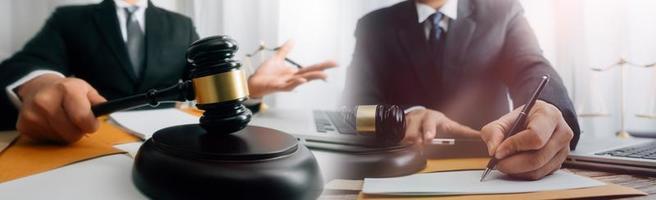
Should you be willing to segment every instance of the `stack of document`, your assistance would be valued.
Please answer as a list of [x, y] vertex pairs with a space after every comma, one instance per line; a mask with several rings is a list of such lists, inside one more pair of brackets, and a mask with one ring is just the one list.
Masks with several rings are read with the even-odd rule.
[[172, 126], [188, 124], [197, 124], [200, 118], [187, 113], [175, 108], [168, 108], [166, 109], [158, 109], [148, 110], [130, 111], [118, 112], [110, 114], [109, 117], [111, 121], [128, 132], [137, 136], [143, 139], [148, 139], [157, 131]]
[[577, 175], [563, 171], [557, 171], [550, 175], [539, 180], [533, 181], [521, 180], [513, 179], [497, 171], [493, 171], [482, 183], [479, 180], [483, 170], [474, 170], [470, 171], [456, 171], [418, 174], [408, 176], [391, 178], [365, 178], [362, 192], [366, 194], [410, 196], [417, 195], [432, 195], [436, 196], [445, 195], [499, 194], [520, 193], [585, 188], [605, 185], [605, 183], [590, 178]]

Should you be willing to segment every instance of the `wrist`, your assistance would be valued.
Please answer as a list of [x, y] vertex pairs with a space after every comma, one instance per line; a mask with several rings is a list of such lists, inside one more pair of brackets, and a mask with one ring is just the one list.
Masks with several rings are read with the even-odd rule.
[[247, 83], [248, 81], [249, 97], [251, 99], [260, 99], [264, 96], [264, 92], [263, 91], [262, 86], [260, 86], [254, 81], [252, 76], [248, 78]]
[[263, 99], [261, 98], [265, 95], [262, 95], [260, 91], [256, 88], [249, 86], [249, 94], [248, 98], [251, 99]]

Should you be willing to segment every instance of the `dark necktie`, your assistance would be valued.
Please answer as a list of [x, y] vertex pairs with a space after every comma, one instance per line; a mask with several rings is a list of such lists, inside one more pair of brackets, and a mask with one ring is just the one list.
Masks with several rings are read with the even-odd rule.
[[443, 14], [439, 12], [436, 12], [429, 17], [429, 21], [431, 24], [431, 28], [429, 34], [428, 41], [431, 53], [434, 57], [440, 53], [439, 50], [443, 45], [441, 41], [441, 39], [443, 39], [444, 32], [440, 26], [439, 25], [439, 24], [443, 17]]
[[[429, 34], [428, 41], [431, 65], [429, 65], [431, 68], [426, 71], [435, 75], [433, 79], [436, 84], [433, 86], [436, 94], [440, 93], [444, 90], [442, 81], [443, 71], [443, 64], [445, 48], [446, 35], [444, 30], [439, 25], [440, 21], [442, 20], [444, 15], [439, 12], [437, 12], [430, 16], [429, 20], [431, 27]], [[441, 97], [444, 95], [438, 95]]]
[[127, 40], [126, 44], [129, 56], [135, 76], [139, 77], [142, 68], [144, 64], [145, 56], [144, 34], [140, 27], [139, 23], [134, 14], [138, 8], [136, 5], [131, 7], [125, 8], [127, 18], [126, 19]]

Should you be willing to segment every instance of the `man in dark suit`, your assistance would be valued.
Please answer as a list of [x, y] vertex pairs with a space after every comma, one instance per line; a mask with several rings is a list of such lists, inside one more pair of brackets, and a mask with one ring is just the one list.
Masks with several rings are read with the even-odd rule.
[[[187, 73], [185, 55], [186, 48], [198, 38], [191, 20], [187, 17], [156, 7], [148, 0], [105, 0], [101, 3], [92, 5], [59, 7], [52, 15], [38, 34], [28, 42], [22, 50], [1, 64], [0, 85], [6, 86], [7, 98], [21, 108], [16, 127], [20, 133], [34, 139], [68, 142], [75, 142], [86, 133], [94, 132], [99, 126], [90, 109], [91, 105], [117, 98], [144, 92], [153, 88], [162, 88], [170, 86], [185, 78]], [[326, 78], [322, 70], [336, 65], [332, 62], [325, 62], [299, 70], [285, 65], [284, 57], [291, 49], [291, 43], [286, 43], [275, 55], [264, 63], [248, 80], [252, 98], [258, 98], [273, 92], [290, 90], [297, 86], [310, 80]]]
[[[361, 19], [356, 30], [357, 43], [352, 63], [348, 73], [345, 96], [350, 104], [391, 104], [415, 106], [407, 110], [407, 140], [429, 140], [438, 135], [442, 137], [448, 134], [475, 136], [479, 135], [487, 144], [489, 154], [501, 159], [496, 169], [514, 176], [530, 179], [538, 179], [560, 168], [570, 150], [575, 147], [580, 133], [575, 112], [561, 79], [545, 58], [517, 0], [409, 0], [370, 13]], [[552, 78], [529, 115], [526, 129], [502, 142], [503, 136], [519, 113], [519, 108], [528, 100], [543, 74]], [[508, 114], [509, 108], [506, 92], [508, 91], [516, 110]]]

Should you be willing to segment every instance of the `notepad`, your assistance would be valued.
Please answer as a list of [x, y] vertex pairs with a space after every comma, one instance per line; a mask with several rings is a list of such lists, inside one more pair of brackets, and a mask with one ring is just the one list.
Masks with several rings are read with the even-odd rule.
[[422, 195], [459, 195], [482, 194], [497, 194], [520, 193], [546, 191], [572, 189], [593, 187], [606, 185], [605, 183], [586, 177], [580, 176], [560, 170], [539, 180], [532, 181], [513, 179], [497, 171], [493, 171], [484, 182], [479, 182], [482, 170], [472, 170], [468, 171], [456, 171], [418, 174], [408, 176], [391, 178], [365, 178], [362, 192], [366, 194], [393, 195], [411, 196]]
[[187, 113], [175, 108], [169, 108], [167, 109], [161, 109], [119, 112], [113, 113], [109, 115], [110, 120], [128, 132], [137, 136], [143, 139], [148, 139], [157, 131], [161, 129], [177, 125], [192, 124], [197, 124], [200, 118]]
[[127, 156], [122, 154], [117, 154], [79, 162], [49, 171], [46, 173], [42, 173], [0, 184], [0, 199], [87, 199], [102, 200], [125, 199], [148, 199], [137, 190], [131, 179], [131, 173], [133, 160]]

